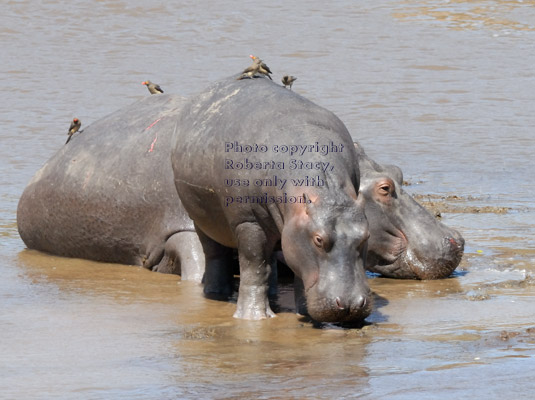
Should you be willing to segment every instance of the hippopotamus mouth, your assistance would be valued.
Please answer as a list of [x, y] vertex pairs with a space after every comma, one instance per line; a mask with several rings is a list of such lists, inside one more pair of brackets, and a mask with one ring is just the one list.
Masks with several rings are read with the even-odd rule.
[[318, 272], [316, 272], [308, 275], [306, 279], [304, 279], [304, 287], [305, 293], [309, 293], [307, 292], [314, 287], [318, 282], [319, 278], [319, 276]]
[[401, 230], [387, 231], [387, 239], [380, 245], [385, 247], [380, 251], [369, 251], [367, 263], [369, 268], [376, 265], [387, 266], [397, 263], [407, 252], [409, 243], [407, 238]]
[[388, 264], [392, 264], [402, 257], [407, 252], [408, 242], [407, 238], [404, 233], [400, 230], [396, 230], [395, 232], [388, 232], [391, 238], [391, 243], [389, 251], [385, 255], [385, 260]]

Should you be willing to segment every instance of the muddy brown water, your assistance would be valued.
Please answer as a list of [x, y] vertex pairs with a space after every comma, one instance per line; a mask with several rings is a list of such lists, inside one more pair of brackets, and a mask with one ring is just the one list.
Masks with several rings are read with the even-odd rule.
[[[105, 1], [60, 2], [5, 1], [0, 18], [2, 96], [0, 100], [0, 273], [0, 399], [33, 399], [316, 398], [406, 399], [532, 398], [535, 387], [535, 206], [534, 140], [535, 112], [535, 1], [339, 1], [326, 6], [321, 2], [203, 2]], [[260, 55], [273, 71], [276, 82], [285, 74], [299, 76], [292, 89], [335, 112], [374, 159], [401, 165], [409, 192], [440, 208], [443, 222], [462, 231], [467, 243], [463, 261], [451, 278], [439, 281], [399, 281], [370, 276], [370, 284], [375, 293], [375, 309], [363, 329], [342, 329], [335, 326], [314, 327], [292, 312], [291, 287], [281, 286], [279, 317], [259, 323], [232, 319], [235, 304], [203, 299], [200, 286], [133, 267], [54, 257], [25, 249], [16, 230], [16, 204], [31, 175], [65, 143], [69, 121], [76, 115], [86, 125], [149, 94], [140, 82], [149, 79], [160, 84], [166, 92], [190, 96], [216, 79], [238, 72], [250, 64], [249, 53]]]

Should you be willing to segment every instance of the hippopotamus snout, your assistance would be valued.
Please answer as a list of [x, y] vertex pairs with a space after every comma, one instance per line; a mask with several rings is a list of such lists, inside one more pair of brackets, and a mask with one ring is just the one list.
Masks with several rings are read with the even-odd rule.
[[373, 301], [372, 303], [371, 291], [368, 290], [366, 293], [350, 296], [322, 297], [315, 293], [308, 293], [307, 298], [307, 311], [311, 318], [317, 321], [328, 322], [337, 322], [360, 321], [365, 319], [371, 313]]
[[425, 280], [430, 279], [439, 279], [447, 277], [453, 272], [460, 262], [464, 252], [464, 238], [455, 229], [449, 229], [447, 235], [440, 240], [435, 241], [436, 245], [431, 245], [434, 243], [429, 243], [429, 245], [415, 248], [409, 247], [404, 255], [397, 262], [403, 263], [408, 266], [413, 275], [406, 277]]
[[370, 289], [366, 277], [363, 265], [355, 264], [349, 264], [335, 272], [332, 271], [326, 274], [321, 274], [317, 282], [311, 287], [305, 290], [306, 295], [307, 311], [311, 318], [318, 321], [327, 322], [338, 322], [359, 321], [365, 319], [371, 312], [373, 303]]
[[446, 237], [445, 240], [445, 246], [449, 247], [450, 251], [451, 251], [458, 254], [457, 255], [463, 256], [462, 255], [464, 251], [464, 246], [465, 242], [463, 237], [456, 231], [457, 235], [456, 237]]
[[464, 248], [465, 240], [457, 230], [451, 229], [454, 234], [454, 236], [445, 237], [444, 242], [444, 254], [447, 254], [446, 260], [449, 265], [450, 273], [457, 267], [461, 260], [464, 253]]

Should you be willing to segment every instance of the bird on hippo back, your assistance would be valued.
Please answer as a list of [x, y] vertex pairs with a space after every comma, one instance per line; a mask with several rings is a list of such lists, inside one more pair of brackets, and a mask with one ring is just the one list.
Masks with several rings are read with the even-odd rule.
[[70, 125], [68, 133], [68, 137], [65, 143], [65, 144], [69, 143], [69, 142], [74, 134], [74, 133], [78, 132], [81, 126], [81, 121], [77, 118], [73, 118], [73, 119]]
[[257, 57], [253, 55], [248, 56], [254, 61], [259, 60], [260, 63], [259, 70], [260, 73], [266, 76], [271, 80], [272, 80], [271, 76], [272, 72], [268, 66], [262, 60]]
[[140, 84], [147, 86], [148, 89], [151, 95], [154, 94], [163, 94], [164, 92], [160, 85], [154, 83], [149, 80], [143, 82]]
[[293, 84], [297, 79], [298, 78], [290, 75], [284, 75], [280, 82], [282, 82], [284, 87], [289, 87], [290, 90], [292, 90], [292, 86]]

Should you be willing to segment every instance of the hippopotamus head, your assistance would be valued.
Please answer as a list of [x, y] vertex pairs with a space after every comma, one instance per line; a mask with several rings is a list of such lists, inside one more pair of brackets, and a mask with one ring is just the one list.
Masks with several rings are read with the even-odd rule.
[[364, 213], [362, 201], [349, 198], [346, 203], [333, 202], [323, 198], [312, 200], [306, 196], [306, 204], [295, 211], [289, 220], [285, 222], [281, 237], [281, 243], [284, 254], [285, 261], [303, 283], [306, 311], [314, 320], [325, 322], [361, 321], [368, 316], [372, 307], [371, 293], [367, 281], [364, 268], [367, 240], [369, 236], [368, 226]]
[[370, 227], [370, 238], [368, 242], [367, 269], [391, 278], [426, 279], [438, 279], [448, 277], [458, 265], [462, 257], [464, 246], [464, 240], [459, 232], [441, 223], [402, 189], [403, 176], [400, 168], [392, 165], [380, 165], [369, 158], [355, 142], [361, 175], [360, 186], [360, 194], [365, 200], [365, 211]]

